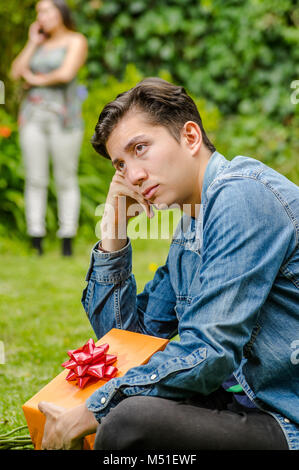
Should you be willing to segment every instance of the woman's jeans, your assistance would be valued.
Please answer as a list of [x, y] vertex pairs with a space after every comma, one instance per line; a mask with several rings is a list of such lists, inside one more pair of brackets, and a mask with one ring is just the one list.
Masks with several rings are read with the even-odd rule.
[[207, 397], [201, 396], [193, 400], [177, 401], [161, 398], [141, 396], [135, 396], [127, 398], [109, 412], [107, 416], [101, 420], [97, 432], [94, 446], [94, 450], [166, 450], [170, 451], [187, 450], [287, 450], [288, 446], [283, 431], [274, 417], [256, 409], [248, 409], [239, 404], [229, 392], [220, 389]]
[[29, 120], [20, 129], [20, 143], [24, 161], [26, 178], [25, 185], [25, 204], [27, 227], [28, 234], [33, 237], [43, 237], [46, 233], [45, 220], [47, 201], [47, 192], [49, 180], [49, 158], [52, 157], [54, 178], [57, 192], [59, 227], [57, 235], [61, 238], [70, 238], [76, 235], [78, 223], [80, 204], [80, 194], [77, 177], [78, 162], [83, 134], [83, 129], [79, 128], [73, 129], [63, 129], [59, 116], [53, 112], [38, 108]]

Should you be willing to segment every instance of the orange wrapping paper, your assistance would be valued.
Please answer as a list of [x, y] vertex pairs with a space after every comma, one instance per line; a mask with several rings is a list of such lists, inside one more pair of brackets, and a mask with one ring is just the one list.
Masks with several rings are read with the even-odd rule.
[[[83, 403], [96, 390], [106, 383], [108, 380], [100, 380], [81, 389], [73, 383], [65, 380], [69, 370], [64, 370], [55, 378], [22, 406], [23, 411], [26, 419], [29, 431], [35, 450], [40, 450], [42, 440], [45, 421], [45, 416], [38, 410], [38, 403], [41, 401], [47, 401], [69, 409], [77, 406]], [[117, 360], [114, 364], [118, 370], [116, 377], [122, 376], [130, 369], [139, 365], [147, 363], [151, 356], [156, 352], [165, 348], [169, 340], [118, 329], [112, 329], [96, 343], [96, 347], [107, 342], [109, 345], [109, 353], [113, 354], [117, 356]], [[85, 437], [83, 449], [87, 450], [92, 450], [95, 436], [94, 434]]]

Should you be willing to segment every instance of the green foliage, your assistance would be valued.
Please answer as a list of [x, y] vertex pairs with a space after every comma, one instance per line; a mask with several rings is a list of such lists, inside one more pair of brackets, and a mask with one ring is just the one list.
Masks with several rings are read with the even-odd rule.
[[11, 63], [24, 46], [27, 39], [28, 29], [29, 25], [35, 20], [35, 8], [36, 0], [22, 0], [22, 3], [18, 0], [0, 1], [0, 18], [1, 28], [0, 35], [1, 49], [0, 74], [0, 78], [5, 84], [6, 100], [6, 109], [11, 113], [16, 113], [19, 101], [22, 95], [22, 89], [14, 82], [10, 78]]
[[298, 45], [299, 33], [299, 9], [296, 1], [288, 0], [249, 0], [239, 1], [203, 0], [196, 2], [192, 0], [168, 0], [163, 2], [153, 0], [149, 8], [147, 0], [112, 0], [106, 1], [92, 0], [82, 5], [80, 0], [74, 0], [73, 5], [77, 5], [77, 23], [89, 39], [88, 79], [100, 76], [104, 84], [110, 75], [121, 78], [128, 63], [135, 63], [144, 76], [157, 75], [159, 70], [167, 70], [175, 83], [184, 85], [193, 96], [202, 97], [205, 101], [204, 109], [211, 105], [220, 111], [210, 127], [209, 116], [205, 116], [198, 102], [204, 125], [218, 149], [230, 158], [238, 154], [245, 154], [260, 159], [298, 183], [299, 179], [297, 164], [298, 146], [298, 120], [299, 108], [290, 100], [292, 92], [291, 83], [299, 77]]
[[[167, 70], [176, 82], [184, 85], [192, 93], [216, 104], [223, 114], [240, 113], [250, 114], [263, 113], [278, 121], [293, 115], [294, 107], [290, 102], [290, 83], [299, 77], [298, 47], [299, 33], [299, 10], [297, 2], [293, 0], [229, 0], [225, 2], [221, 0], [167, 0], [163, 1], [153, 0], [149, 5], [147, 0], [68, 0], [73, 10], [78, 29], [88, 37], [89, 51], [86, 76], [91, 80], [100, 80], [105, 84], [111, 75], [121, 80], [128, 64], [134, 63], [143, 76], [156, 75], [163, 69]], [[8, 109], [14, 111], [21, 91], [9, 79], [9, 71], [12, 60], [23, 46], [27, 38], [28, 27], [35, 17], [35, 0], [12, 0], [8, 2], [2, 2], [0, 7], [1, 31], [1, 42], [4, 52], [0, 66], [0, 78], [6, 82], [8, 93]]]
[[[91, 138], [100, 113], [106, 103], [112, 100], [120, 93], [134, 87], [143, 77], [133, 64], [127, 66], [123, 80], [119, 81], [111, 75], [104, 86], [101, 80], [94, 80], [89, 88], [87, 97], [83, 104], [83, 114], [85, 125], [85, 133], [83, 141], [79, 169], [79, 181], [81, 196], [80, 231], [87, 236], [95, 235], [97, 221], [96, 210], [98, 205], [104, 203], [111, 179], [114, 173], [111, 162], [97, 154], [90, 143]], [[14, 231], [22, 236], [26, 231], [24, 212], [24, 170], [18, 141], [17, 126], [13, 118], [0, 108], [0, 124], [11, 129], [11, 135], [4, 138], [0, 136], [0, 212], [3, 223], [0, 227], [2, 234]], [[47, 224], [48, 232], [53, 236], [57, 229], [56, 191], [53, 179], [50, 180], [47, 213]], [[217, 108], [207, 104], [204, 99], [194, 97], [208, 129], [212, 131], [218, 128], [219, 114]], [[160, 71], [159, 76], [171, 81], [171, 77], [164, 71]]]
[[295, 116], [292, 121], [292, 125], [285, 125], [282, 123], [275, 123], [270, 119], [262, 115], [258, 115], [246, 116], [241, 115], [225, 119], [220, 123], [219, 128], [215, 135], [214, 142], [218, 150], [230, 159], [237, 155], [243, 155], [252, 157], [263, 162], [282, 174], [299, 186], [299, 168], [298, 163], [299, 141], [299, 116]]
[[[27, 251], [23, 241], [0, 238], [0, 276], [1, 280], [0, 291], [0, 311], [6, 313], [0, 316], [0, 340], [4, 342], [5, 354], [5, 363], [0, 365], [0, 437], [19, 426], [27, 424], [22, 409], [22, 405], [58, 374], [62, 371], [61, 363], [67, 359], [67, 350], [79, 347], [90, 338], [96, 338], [81, 304], [82, 291], [86, 285], [85, 278], [89, 263], [90, 251], [95, 240], [87, 242], [80, 238], [75, 241], [75, 256], [69, 259], [60, 256], [57, 240], [47, 240], [45, 254], [42, 258]], [[138, 292], [142, 291], [145, 283], [153, 277], [153, 273], [150, 269], [149, 263], [164, 264], [170, 244], [165, 240], [155, 240], [150, 243], [144, 240], [135, 240], [133, 244], [133, 268], [136, 278]]]
[[195, 96], [201, 96], [215, 104], [225, 114], [244, 112], [248, 114], [263, 113], [280, 120], [294, 113], [294, 107], [290, 102], [290, 82], [299, 77], [298, 51], [299, 29], [299, 7], [293, 0], [247, 0], [241, 1], [203, 0], [195, 2], [191, 0], [168, 0], [163, 2], [154, 0], [149, 5], [147, 0], [118, 0], [81, 2], [77, 0], [77, 21], [81, 29], [89, 39], [90, 52], [88, 65], [90, 77], [106, 77], [111, 74], [119, 78], [123, 75], [127, 63], [135, 63], [145, 76], [156, 75], [160, 69], [167, 69], [176, 82], [185, 85]]
[[17, 126], [13, 118], [9, 115], [0, 106], [0, 215], [0, 235], [11, 232], [14, 228], [21, 233], [24, 233], [25, 228], [24, 215], [24, 204], [23, 195], [24, 177], [20, 153], [18, 149], [18, 139]]
[[[298, 184], [299, 178], [297, 161], [299, 136], [298, 132], [299, 106], [291, 102], [291, 83], [299, 78], [298, 44], [299, 34], [299, 8], [295, 0], [229, 0], [225, 2], [218, 0], [178, 0], [152, 1], [149, 6], [147, 0], [68, 0], [73, 10], [78, 28], [88, 38], [89, 50], [87, 64], [80, 70], [79, 79], [88, 89], [88, 96], [84, 103], [85, 135], [82, 148], [79, 170], [81, 197], [80, 231], [87, 235], [94, 234], [97, 222], [96, 207], [104, 201], [113, 172], [110, 163], [95, 153], [90, 142], [99, 113], [105, 104], [146, 76], [160, 76], [186, 88], [198, 105], [207, 133], [220, 152], [230, 158], [239, 153], [257, 158], [281, 172]], [[25, 44], [30, 23], [34, 20], [36, 0], [12, 0], [0, 4], [1, 42], [4, 52], [0, 65], [0, 79], [5, 82], [6, 96], [5, 106], [0, 106], [0, 126], [9, 126], [12, 131], [10, 137], [0, 137], [0, 233], [25, 233], [23, 188], [24, 184], [23, 166], [18, 143], [16, 121], [17, 112], [22, 95], [22, 87], [12, 82], [9, 76], [11, 62]], [[54, 234], [57, 228], [55, 186], [51, 179], [47, 217], [49, 233]]]
[[[100, 113], [107, 102], [111, 101], [119, 94], [135, 86], [144, 77], [132, 63], [126, 67], [123, 79], [119, 81], [113, 76], [109, 76], [104, 85], [102, 79], [94, 80], [89, 85], [87, 98], [83, 104], [83, 114], [85, 125], [85, 134], [82, 147], [81, 158], [79, 169], [79, 179], [81, 191], [81, 215], [80, 226], [84, 233], [89, 234], [95, 234], [97, 222], [96, 211], [98, 205], [104, 203], [114, 171], [111, 162], [97, 154], [90, 143], [91, 138]], [[213, 131], [218, 128], [220, 116], [218, 110], [215, 106], [210, 105], [202, 98], [193, 97], [201, 112], [203, 118], [206, 124], [207, 130]], [[169, 81], [172, 81], [170, 74], [165, 71], [160, 70], [157, 75]]]
[[79, 178], [81, 190], [81, 225], [86, 225], [86, 230], [94, 232], [97, 221], [95, 217], [96, 209], [99, 204], [104, 203], [111, 179], [114, 173], [111, 162], [97, 154], [90, 143], [99, 115], [106, 103], [114, 99], [120, 93], [132, 87], [142, 78], [140, 74], [134, 66], [129, 66], [126, 71], [123, 81], [120, 82], [112, 76], [108, 77], [105, 86], [101, 80], [94, 80], [89, 86], [87, 98], [83, 104], [83, 114], [85, 125], [85, 134], [82, 147], [82, 155], [79, 170]]

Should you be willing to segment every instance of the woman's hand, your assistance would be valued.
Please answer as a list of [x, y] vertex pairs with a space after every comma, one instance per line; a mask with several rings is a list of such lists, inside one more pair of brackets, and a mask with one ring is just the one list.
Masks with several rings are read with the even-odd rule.
[[36, 74], [32, 73], [29, 69], [24, 69], [21, 74], [22, 78], [25, 80], [28, 85], [33, 86], [46, 86], [47, 80], [47, 79], [46, 75], [42, 74]]
[[[36, 49], [45, 39], [45, 35], [39, 31], [40, 29], [40, 24], [36, 21], [30, 25], [28, 36], [28, 40], [25, 46], [15, 59], [12, 64], [11, 71], [11, 77], [15, 80], [19, 80], [28, 69], [29, 67], [30, 61]], [[28, 80], [30, 79], [28, 76]], [[30, 86], [29, 81], [28, 82]]]
[[30, 42], [36, 45], [38, 45], [42, 44], [45, 40], [46, 39], [46, 35], [42, 32], [41, 31], [41, 27], [39, 22], [38, 21], [34, 21], [29, 28], [28, 34], [28, 38]]

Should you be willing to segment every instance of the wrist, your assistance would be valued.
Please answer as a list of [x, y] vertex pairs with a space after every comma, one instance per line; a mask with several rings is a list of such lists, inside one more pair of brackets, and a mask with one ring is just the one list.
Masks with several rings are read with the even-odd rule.
[[103, 239], [98, 245], [98, 249], [103, 252], [108, 252], [106, 253], [118, 251], [125, 247], [127, 243], [127, 238], [125, 239]]
[[85, 404], [75, 407], [75, 409], [69, 410], [65, 413], [63, 421], [61, 424], [68, 435], [69, 441], [75, 441], [95, 432], [96, 432], [98, 424], [99, 424], [92, 412], [88, 410]]
[[27, 41], [27, 45], [26, 43], [27, 48], [33, 49], [37, 47], [38, 45], [38, 41], [37, 41], [33, 39], [29, 38]]
[[117, 251], [123, 248], [127, 243], [127, 223], [125, 219], [120, 221], [120, 220], [103, 219], [101, 225], [101, 238], [102, 238], [100, 246], [103, 250], [109, 252], [113, 251]]

